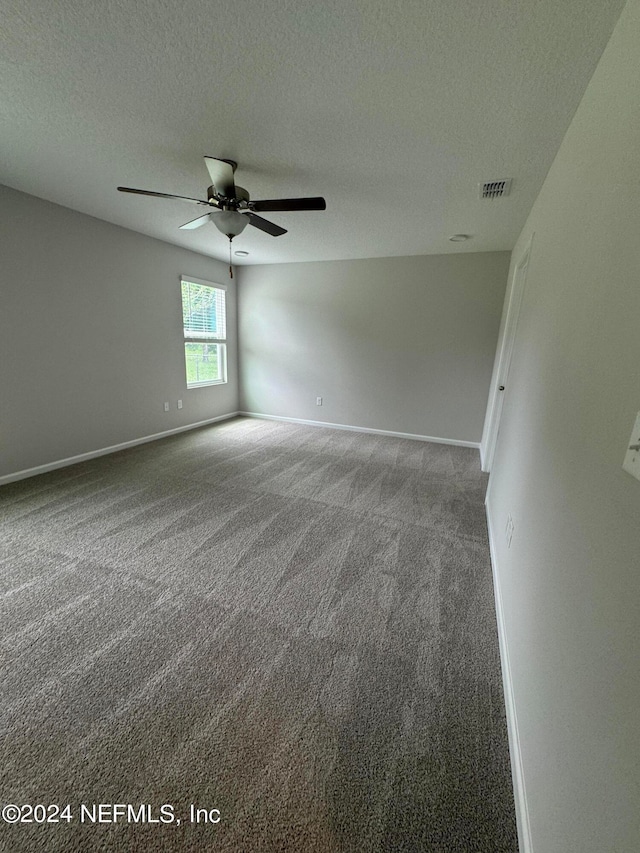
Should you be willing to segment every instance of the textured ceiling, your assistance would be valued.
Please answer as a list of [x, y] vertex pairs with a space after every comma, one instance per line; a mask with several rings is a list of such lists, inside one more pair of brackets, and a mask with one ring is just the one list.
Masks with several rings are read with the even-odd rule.
[[[146, 234], [225, 260], [228, 241], [211, 225], [187, 233], [177, 228], [202, 210], [186, 203], [120, 194], [118, 184], [204, 198], [209, 182], [202, 155], [238, 160], [236, 180], [254, 199], [324, 194], [328, 211], [267, 214], [290, 232], [275, 239], [249, 226], [234, 242], [234, 248], [250, 251], [249, 264], [510, 249], [517, 237], [622, 8], [623, 0], [223, 0], [3, 0], [0, 16], [0, 183]], [[501, 201], [480, 201], [478, 182], [513, 177], [512, 195]], [[447, 237], [460, 232], [473, 235], [467, 243], [450, 243]]]

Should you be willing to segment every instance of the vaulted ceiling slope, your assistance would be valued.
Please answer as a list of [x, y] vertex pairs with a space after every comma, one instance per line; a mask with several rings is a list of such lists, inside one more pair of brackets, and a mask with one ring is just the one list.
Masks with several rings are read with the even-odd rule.
[[[211, 224], [192, 232], [177, 229], [201, 210], [184, 203], [117, 193], [118, 184], [201, 198], [210, 184], [202, 155], [238, 160], [236, 179], [255, 199], [323, 195], [327, 211], [274, 213], [269, 217], [289, 231], [277, 239], [249, 227], [234, 242], [234, 248], [249, 251], [249, 264], [511, 249], [518, 235], [623, 6], [623, 0], [277, 0], [4, 0], [0, 23], [0, 182], [102, 219], [224, 260], [229, 243]], [[504, 200], [481, 201], [478, 182], [513, 177], [512, 193]], [[449, 235], [462, 232], [473, 236], [466, 243], [449, 243]]]

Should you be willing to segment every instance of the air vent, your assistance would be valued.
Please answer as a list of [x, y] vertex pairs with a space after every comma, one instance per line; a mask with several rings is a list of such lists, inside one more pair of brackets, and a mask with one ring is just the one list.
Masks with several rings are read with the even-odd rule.
[[480, 193], [480, 198], [487, 199], [499, 198], [508, 196], [511, 188], [512, 179], [504, 179], [500, 180], [490, 181], [479, 185]]

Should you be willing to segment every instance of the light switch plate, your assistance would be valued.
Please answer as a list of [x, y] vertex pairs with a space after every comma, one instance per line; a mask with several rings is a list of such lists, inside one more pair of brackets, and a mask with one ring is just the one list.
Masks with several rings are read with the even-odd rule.
[[640, 481], [640, 412], [638, 412], [624, 460], [622, 468]]

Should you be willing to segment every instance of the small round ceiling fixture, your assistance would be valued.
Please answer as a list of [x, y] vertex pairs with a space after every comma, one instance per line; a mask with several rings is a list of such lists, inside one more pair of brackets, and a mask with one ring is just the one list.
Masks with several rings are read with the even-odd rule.
[[235, 255], [239, 257], [245, 257], [249, 255], [249, 251], [240, 250], [238, 250], [234, 252]]
[[452, 242], [463, 242], [469, 239], [471, 235], [465, 234], [455, 234], [448, 238]]

